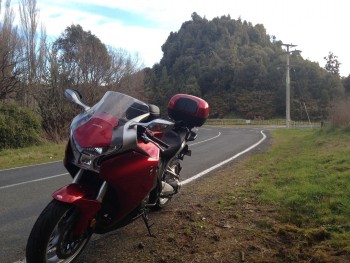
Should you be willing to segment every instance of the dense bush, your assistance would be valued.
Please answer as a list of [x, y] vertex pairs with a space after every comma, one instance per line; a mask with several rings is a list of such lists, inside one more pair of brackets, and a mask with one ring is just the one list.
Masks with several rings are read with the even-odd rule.
[[350, 97], [335, 101], [333, 104], [330, 110], [330, 114], [329, 118], [332, 128], [349, 128], [350, 126], [350, 109], [349, 105], [350, 101]]
[[37, 143], [40, 141], [41, 127], [41, 123], [39, 117], [34, 113], [28, 109], [19, 106], [15, 104], [0, 103], [0, 149], [7, 148], [16, 148], [29, 146]]

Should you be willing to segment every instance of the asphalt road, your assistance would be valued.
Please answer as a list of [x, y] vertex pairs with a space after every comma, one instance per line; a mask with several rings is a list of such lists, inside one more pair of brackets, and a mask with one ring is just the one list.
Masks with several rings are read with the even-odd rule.
[[[36, 219], [45, 206], [51, 199], [51, 194], [57, 189], [71, 182], [70, 177], [60, 161], [53, 163], [7, 170], [0, 170], [0, 198], [1, 202], [0, 209], [0, 262], [7, 263], [17, 262], [24, 259], [26, 242], [32, 227]], [[220, 128], [206, 127], [198, 129], [198, 136], [196, 141], [190, 143], [190, 148], [192, 151], [192, 157], [186, 157], [182, 164], [183, 168], [181, 175], [182, 181], [198, 174], [207, 169], [216, 165], [245, 150], [262, 139], [261, 129], [255, 128]]]

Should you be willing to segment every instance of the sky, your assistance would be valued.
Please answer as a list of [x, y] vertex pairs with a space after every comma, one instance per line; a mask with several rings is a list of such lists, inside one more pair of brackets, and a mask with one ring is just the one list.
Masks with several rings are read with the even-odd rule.
[[40, 11], [39, 20], [45, 25], [48, 35], [54, 39], [60, 35], [67, 27], [73, 24], [80, 24], [85, 31], [89, 31], [96, 36], [105, 44], [118, 48], [122, 48], [139, 57], [143, 62], [144, 66], [150, 67], [159, 62], [163, 55], [161, 48], [171, 32], [178, 32], [183, 22], [190, 20], [193, 12], [209, 20], [229, 14], [232, 19], [239, 19], [256, 24], [263, 24], [268, 34], [273, 35], [284, 43], [297, 45], [296, 49], [301, 50], [303, 58], [318, 63], [323, 68], [327, 62], [323, 59], [331, 52], [338, 57], [340, 64], [340, 75], [346, 77], [350, 74], [350, 38], [349, 34], [350, 18], [350, 0], [296, 0], [292, 1], [280, 0], [153, 0], [37, 0], [37, 6]]

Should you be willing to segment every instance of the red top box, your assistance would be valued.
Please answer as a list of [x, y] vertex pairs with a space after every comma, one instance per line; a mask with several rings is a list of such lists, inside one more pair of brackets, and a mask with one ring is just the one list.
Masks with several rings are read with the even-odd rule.
[[190, 128], [202, 126], [205, 122], [209, 115], [209, 107], [208, 103], [204, 100], [195, 96], [186, 94], [175, 94], [170, 100], [168, 106], [168, 113], [169, 117], [176, 121], [182, 121], [184, 125]]

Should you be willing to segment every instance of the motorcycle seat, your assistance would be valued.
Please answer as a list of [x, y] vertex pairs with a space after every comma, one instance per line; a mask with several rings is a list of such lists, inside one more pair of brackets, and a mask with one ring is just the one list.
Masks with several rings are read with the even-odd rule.
[[152, 104], [148, 104], [148, 108], [143, 108], [143, 105], [140, 105], [136, 103], [135, 103], [129, 107], [126, 111], [126, 118], [129, 119], [129, 120], [139, 116], [142, 114], [146, 113], [148, 111], [150, 115], [148, 119], [151, 120], [155, 119], [160, 118], [160, 110], [158, 106]]
[[173, 157], [180, 148], [182, 143], [184, 140], [186, 136], [186, 132], [184, 131], [180, 131], [176, 132], [172, 130], [171, 132], [166, 133], [162, 139], [165, 143], [169, 145], [169, 147], [163, 151], [161, 155], [162, 155], [163, 158], [169, 158]]
[[150, 118], [152, 120], [158, 118], [160, 118], [160, 110], [158, 106], [152, 104], [148, 104], [149, 108]]

